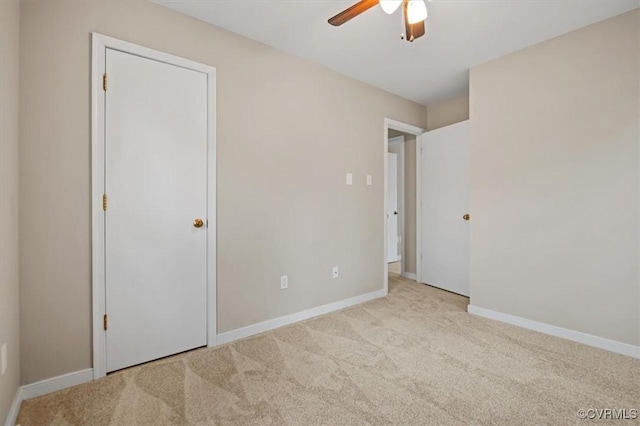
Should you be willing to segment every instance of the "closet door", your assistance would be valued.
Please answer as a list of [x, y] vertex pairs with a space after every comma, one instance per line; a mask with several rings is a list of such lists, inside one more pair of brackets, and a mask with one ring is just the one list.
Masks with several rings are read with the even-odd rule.
[[106, 49], [106, 70], [108, 85], [105, 95], [105, 188], [108, 204], [105, 212], [106, 320], [106, 355], [108, 372], [207, 345], [207, 74], [116, 50]]

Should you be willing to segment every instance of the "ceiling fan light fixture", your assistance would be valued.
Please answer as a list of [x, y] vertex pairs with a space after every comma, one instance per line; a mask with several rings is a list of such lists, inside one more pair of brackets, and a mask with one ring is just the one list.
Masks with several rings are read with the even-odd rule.
[[425, 2], [422, 0], [409, 0], [407, 4], [407, 19], [409, 24], [415, 24], [419, 22], [424, 21], [428, 16]]
[[379, 1], [381, 7], [385, 13], [390, 14], [394, 13], [399, 7], [402, 3], [403, 0], [380, 0], [380, 3]]

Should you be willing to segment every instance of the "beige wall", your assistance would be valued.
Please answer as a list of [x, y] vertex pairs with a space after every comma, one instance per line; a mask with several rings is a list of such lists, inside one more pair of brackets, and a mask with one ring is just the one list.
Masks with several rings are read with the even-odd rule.
[[469, 96], [464, 96], [427, 106], [427, 131], [433, 130], [467, 120], [469, 117]]
[[4, 423], [20, 382], [19, 329], [18, 242], [18, 146], [19, 124], [18, 118], [19, 98], [19, 28], [20, 6], [18, 0], [1, 0], [0, 5], [0, 345], [7, 343], [7, 374], [0, 377], [0, 421]]
[[[21, 310], [22, 382], [27, 383], [91, 367], [90, 168], [90, 31], [95, 31], [217, 67], [218, 215], [218, 332], [222, 332], [383, 288], [383, 257], [383, 185], [365, 186], [365, 174], [372, 174], [375, 182], [383, 182], [382, 124], [384, 116], [424, 127], [426, 119], [424, 107], [252, 41], [148, 2], [132, 1], [46, 1], [26, 1], [22, 4], [21, 27], [22, 46], [20, 184], [21, 228]], [[289, 275], [289, 290], [279, 291], [279, 276]], [[344, 185], [345, 172], [354, 172], [354, 186]], [[331, 267], [340, 266], [340, 279], [331, 280]]]
[[471, 108], [471, 304], [482, 307], [634, 345], [640, 344], [640, 306], [638, 257], [639, 213], [639, 113], [640, 11], [636, 10], [472, 68], [470, 84]]

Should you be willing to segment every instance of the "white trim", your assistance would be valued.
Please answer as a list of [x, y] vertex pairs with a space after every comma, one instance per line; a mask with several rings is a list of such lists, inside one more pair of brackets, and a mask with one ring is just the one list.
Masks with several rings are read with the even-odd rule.
[[417, 281], [417, 277], [415, 273], [405, 272], [401, 275], [404, 277], [411, 280]]
[[415, 135], [419, 135], [425, 132], [425, 129], [402, 122], [389, 118], [385, 118], [385, 126], [387, 129], [387, 137], [388, 135], [388, 128], [398, 131], [406, 133]]
[[564, 328], [540, 322], [515, 316], [472, 305], [468, 305], [467, 309], [468, 313], [482, 317], [491, 319], [506, 323], [545, 334], [554, 336], [591, 346], [638, 359], [640, 359], [640, 346], [636, 346], [608, 339], [585, 333]]
[[416, 148], [415, 159], [416, 163], [415, 167], [416, 173], [416, 213], [415, 211], [416, 219], [416, 276], [415, 280], [419, 283], [422, 283], [422, 233], [421, 229], [422, 219], [422, 207], [421, 176], [422, 172], [421, 168], [422, 160], [422, 141], [424, 133], [416, 136]]
[[234, 330], [218, 334], [216, 342], [220, 345], [268, 331], [284, 326], [346, 308], [372, 300], [384, 297], [388, 294], [385, 288], [376, 291], [357, 296], [347, 299], [327, 304], [306, 310], [265, 321]]
[[388, 193], [388, 181], [387, 177], [388, 171], [388, 121], [385, 117], [383, 129], [384, 130], [383, 145], [383, 174], [382, 178], [383, 184], [383, 241], [382, 259], [383, 265], [383, 290], [385, 295], [388, 294], [388, 261], [387, 256], [388, 248], [387, 221], [386, 214], [387, 216]]
[[62, 375], [23, 386], [21, 392], [22, 400], [30, 399], [61, 390], [78, 385], [90, 382], [93, 380], [93, 369], [91, 368]]
[[100, 192], [104, 192], [104, 143], [103, 139], [104, 133], [104, 100], [100, 88], [102, 79], [101, 74], [105, 67], [104, 43], [100, 41], [98, 36], [94, 34], [92, 38], [92, 69], [91, 112], [91, 130], [92, 180], [92, 331], [94, 379], [106, 376], [106, 348], [104, 334], [99, 319], [104, 313], [105, 299], [104, 294], [105, 284], [104, 239], [103, 212], [100, 204], [102, 199]]
[[22, 395], [22, 387], [18, 387], [11, 406], [5, 421], [5, 426], [15, 426], [23, 398]]
[[217, 345], [217, 200], [217, 125], [216, 118], [217, 114], [216, 93], [216, 69], [208, 66], [207, 79], [207, 96], [208, 112], [207, 125], [208, 129], [207, 140], [207, 170], [208, 174], [207, 189], [207, 298], [207, 346], [212, 347]]
[[402, 230], [401, 235], [400, 251], [401, 255], [401, 274], [406, 273], [406, 268], [407, 254], [405, 253], [406, 237], [407, 233], [406, 228], [406, 197], [405, 188], [406, 184], [405, 149], [404, 136], [401, 148], [400, 165], [400, 173], [401, 177], [399, 186], [400, 198], [401, 219], [402, 223], [401, 230]]
[[[420, 199], [420, 182], [421, 178], [420, 171], [420, 167], [419, 136], [425, 132], [423, 128], [418, 127], [388, 118], [384, 118], [383, 127], [383, 168], [384, 184], [383, 207], [383, 235], [383, 248], [383, 286], [385, 294], [388, 294], [388, 266], [386, 253], [387, 243], [387, 224], [386, 217], [388, 197], [388, 191], [386, 179], [388, 168], [387, 154], [389, 142], [388, 131], [392, 129], [416, 136], [416, 208], [417, 212], [416, 217], [416, 268], [419, 279], [420, 275], [420, 226], [421, 220], [419, 212], [421, 200]], [[402, 238], [406, 238], [406, 234]]]
[[15, 396], [5, 422], [5, 426], [15, 426], [20, 408], [23, 401], [34, 398], [82, 384], [87, 383], [92, 381], [94, 376], [93, 369], [85, 369], [51, 378], [19, 387], [16, 391]]
[[105, 52], [107, 48], [116, 50], [198, 71], [207, 75], [208, 128], [208, 153], [207, 220], [208, 224], [207, 235], [207, 346], [215, 346], [217, 333], [216, 312], [216, 157], [216, 134], [215, 107], [216, 71], [213, 67], [92, 32], [92, 88], [91, 92], [92, 194], [92, 276], [93, 364], [93, 378], [97, 379], [106, 376], [106, 337], [102, 324], [102, 319], [105, 312], [104, 213], [102, 206], [102, 197], [105, 187], [104, 164], [104, 99], [105, 93], [102, 88], [102, 78], [105, 68]]
[[[218, 345], [224, 344], [301, 321], [333, 312], [386, 296], [386, 292], [382, 289], [376, 291], [320, 306], [303, 311], [262, 322], [220, 334], [215, 337]], [[20, 387], [17, 391], [6, 421], [5, 426], [14, 426], [22, 401], [33, 398], [81, 384], [91, 382], [94, 378], [93, 368], [62, 375]]]
[[399, 207], [400, 211], [401, 227], [400, 255], [399, 259], [401, 263], [401, 274], [405, 274], [406, 260], [405, 252], [406, 234], [406, 224], [405, 201], [405, 181], [406, 177], [405, 166], [405, 143], [404, 136], [402, 136], [402, 143], [400, 149], [400, 157], [399, 161], [400, 169], [400, 179], [398, 192], [399, 192], [400, 205]]

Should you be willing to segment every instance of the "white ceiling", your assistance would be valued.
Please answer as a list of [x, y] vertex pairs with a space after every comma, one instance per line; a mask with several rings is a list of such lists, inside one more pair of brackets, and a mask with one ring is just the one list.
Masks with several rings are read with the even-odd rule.
[[389, 17], [378, 6], [339, 27], [330, 26], [326, 20], [354, 3], [358, 0], [153, 0], [157, 3], [319, 64], [382, 89], [425, 105], [466, 94], [468, 90], [468, 71], [470, 67], [590, 24], [625, 12], [640, 6], [640, 0], [438, 0], [429, 2], [426, 35], [412, 43], [400, 39], [403, 28], [400, 10]]

